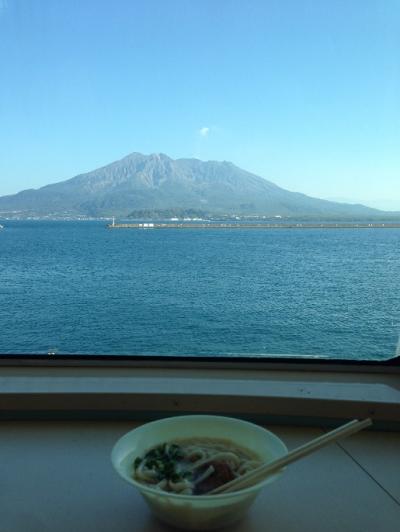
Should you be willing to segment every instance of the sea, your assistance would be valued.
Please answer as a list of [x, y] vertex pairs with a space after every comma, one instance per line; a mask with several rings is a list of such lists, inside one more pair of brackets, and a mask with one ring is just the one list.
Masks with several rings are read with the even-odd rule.
[[393, 357], [398, 351], [400, 324], [400, 228], [296, 229], [258, 229], [242, 227], [233, 229], [108, 229], [106, 221], [73, 221], [5, 220], [0, 235], [0, 354], [104, 355], [209, 356], [241, 357], [300, 356], [325, 359], [381, 360]]

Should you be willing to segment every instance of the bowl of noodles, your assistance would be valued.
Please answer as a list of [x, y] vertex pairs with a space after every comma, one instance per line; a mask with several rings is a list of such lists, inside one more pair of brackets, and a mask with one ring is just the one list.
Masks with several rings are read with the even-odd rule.
[[213, 530], [230, 525], [243, 517], [263, 487], [280, 477], [282, 470], [247, 488], [227, 493], [213, 494], [213, 490], [241, 476], [267, 462], [285, 455], [288, 451], [285, 445], [276, 435], [257, 425], [234, 418], [205, 415], [190, 415], [163, 419], [145, 424], [127, 433], [116, 442], [111, 454], [112, 464], [122, 478], [137, 488], [155, 515], [165, 523], [186, 530]]

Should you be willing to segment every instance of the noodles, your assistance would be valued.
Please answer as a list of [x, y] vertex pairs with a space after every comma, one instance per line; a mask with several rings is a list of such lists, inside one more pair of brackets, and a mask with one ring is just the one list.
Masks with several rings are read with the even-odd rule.
[[195, 495], [205, 494], [219, 486], [228, 482], [258, 467], [261, 463], [260, 458], [250, 451], [237, 446], [226, 440], [206, 438], [194, 438], [164, 443], [151, 449], [142, 457], [136, 458], [133, 465], [133, 477], [139, 482], [149, 485], [158, 490], [175, 493]]

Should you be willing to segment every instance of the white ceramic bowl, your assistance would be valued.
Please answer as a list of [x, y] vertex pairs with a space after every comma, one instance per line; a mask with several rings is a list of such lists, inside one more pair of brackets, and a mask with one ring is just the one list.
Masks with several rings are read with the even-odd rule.
[[185, 530], [212, 530], [229, 525], [242, 518], [262, 488], [277, 479], [282, 472], [273, 475], [251, 487], [227, 494], [194, 496], [163, 492], [137, 482], [133, 477], [133, 463], [135, 458], [144, 455], [150, 448], [175, 439], [201, 437], [228, 439], [240, 446], [255, 452], [264, 463], [287, 454], [287, 447], [276, 435], [257, 425], [237, 419], [219, 416], [199, 415], [191, 415], [168, 418], [148, 423], [127, 433], [117, 441], [112, 451], [111, 457], [114, 468], [124, 479], [139, 490], [156, 516], [166, 523]]

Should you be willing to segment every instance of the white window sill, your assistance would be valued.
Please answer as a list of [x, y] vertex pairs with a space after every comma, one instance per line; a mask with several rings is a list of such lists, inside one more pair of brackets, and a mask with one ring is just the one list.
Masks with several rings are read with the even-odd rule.
[[372, 417], [377, 427], [396, 428], [400, 423], [400, 372], [391, 370], [386, 372], [334, 371], [320, 371], [310, 370], [294, 371], [290, 368], [277, 370], [265, 369], [252, 370], [247, 368], [225, 369], [200, 366], [164, 367], [160, 364], [147, 367], [139, 364], [138, 367], [55, 366], [0, 366], [0, 416], [4, 419], [35, 417], [135, 418], [140, 419], [180, 413], [204, 412], [243, 416], [265, 422], [316, 422], [335, 423], [339, 419]]
[[11, 366], [0, 366], [0, 450], [2, 458], [2, 527], [9, 532], [32, 530], [65, 532], [94, 530], [98, 532], [142, 530], [149, 532], [162, 532], [170, 530], [153, 518], [138, 493], [115, 474], [110, 463], [110, 451], [116, 440], [138, 423], [134, 420], [189, 413], [208, 413], [232, 415], [257, 421], [276, 433], [292, 448], [320, 434], [322, 427], [339, 424], [341, 419], [373, 417], [374, 427], [385, 431], [364, 431], [339, 444], [332, 445], [289, 467], [281, 479], [264, 490], [245, 519], [229, 530], [236, 532], [257, 532], [266, 528], [279, 532], [298, 532], [316, 530], [327, 532], [393, 532], [400, 519], [400, 495], [398, 450], [400, 434], [387, 429], [400, 429], [400, 375], [398, 371], [362, 372], [358, 370], [334, 371], [296, 370], [292, 368], [264, 369], [205, 367], [201, 365], [167, 368], [160, 364], [149, 367], [140, 363], [135, 367], [71, 365]]

